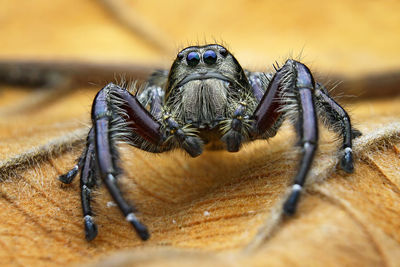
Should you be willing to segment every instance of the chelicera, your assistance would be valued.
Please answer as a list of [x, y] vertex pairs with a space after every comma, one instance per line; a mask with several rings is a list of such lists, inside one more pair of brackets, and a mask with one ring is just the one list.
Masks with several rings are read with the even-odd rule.
[[142, 91], [135, 95], [118, 85], [110, 83], [98, 92], [93, 102], [91, 118], [92, 126], [87, 136], [86, 147], [76, 166], [67, 173], [58, 177], [62, 182], [70, 184], [80, 169], [81, 196], [86, 239], [91, 240], [96, 237], [98, 230], [93, 218], [90, 200], [92, 191], [100, 177], [123, 214], [132, 225], [142, 240], [147, 240], [150, 236], [147, 228], [135, 216], [135, 207], [126, 201], [121, 192], [118, 183], [119, 170], [116, 142], [124, 141], [136, 147], [149, 152], [159, 153], [178, 148], [185, 150], [191, 157], [198, 157], [208, 146], [224, 148], [230, 152], [237, 152], [244, 143], [257, 139], [267, 139], [275, 136], [285, 118], [292, 121], [298, 134], [301, 151], [300, 167], [294, 179], [290, 195], [285, 202], [283, 208], [284, 213], [291, 215], [295, 213], [301, 192], [314, 157], [318, 141], [318, 117], [344, 139], [339, 152], [341, 156], [340, 165], [343, 170], [349, 173], [353, 172], [352, 139], [360, 135], [359, 131], [352, 128], [349, 117], [345, 110], [329, 96], [326, 89], [320, 83], [316, 83], [308, 67], [296, 60], [287, 60], [282, 67], [277, 67], [273, 73], [253, 72], [244, 70], [232, 54], [221, 45], [210, 45], [188, 47], [179, 52], [169, 71], [157, 71], [151, 75]]

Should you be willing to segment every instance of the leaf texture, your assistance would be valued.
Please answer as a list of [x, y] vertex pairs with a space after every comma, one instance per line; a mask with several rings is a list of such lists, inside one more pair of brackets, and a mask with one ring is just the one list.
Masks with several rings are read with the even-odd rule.
[[[83, 141], [90, 125], [90, 110], [93, 96], [108, 80], [80, 81], [75, 89], [48, 97], [46, 102], [25, 110], [19, 106], [19, 112], [6, 112], [14, 109], [16, 105], [39, 99], [43, 91], [2, 85], [0, 101], [0, 266], [57, 266], [80, 265], [109, 266], [322, 266], [400, 266], [400, 107], [398, 75], [400, 39], [396, 32], [400, 25], [397, 2], [336, 1], [325, 5], [313, 0], [288, 3], [257, 1], [178, 1], [173, 5], [166, 1], [80, 1], [78, 5], [66, 0], [55, 1], [39, 0], [34, 2], [3, 1], [0, 13], [2, 40], [0, 44], [0, 60], [72, 61], [107, 64], [134, 63], [138, 66], [168, 66], [177, 51], [183, 46], [213, 41], [225, 43], [244, 67], [263, 70], [291, 56], [295, 57], [303, 51], [302, 59], [315, 73], [322, 72], [321, 77], [342, 77], [350, 79], [367, 76], [371, 73], [385, 74], [381, 80], [371, 76], [352, 84], [344, 84], [345, 94], [353, 96], [345, 108], [350, 111], [353, 124], [364, 133], [354, 143], [356, 163], [354, 174], [346, 174], [337, 168], [337, 150], [340, 145], [335, 136], [326, 130], [321, 131], [319, 149], [297, 213], [293, 218], [284, 218], [281, 213], [282, 202], [298, 166], [298, 150], [294, 148], [297, 139], [291, 126], [286, 123], [277, 136], [267, 142], [258, 140], [246, 146], [239, 152], [207, 151], [200, 157], [193, 159], [178, 151], [158, 155], [147, 153], [125, 145], [121, 145], [121, 162], [124, 172], [120, 178], [124, 193], [139, 209], [138, 217], [149, 227], [152, 237], [148, 242], [141, 242], [113, 203], [106, 189], [102, 185], [95, 191], [93, 208], [99, 229], [99, 236], [89, 244], [84, 237], [78, 178], [70, 185], [62, 185], [56, 178], [72, 167], [83, 148]], [[364, 95], [366, 90], [376, 97], [389, 87], [390, 97], [385, 99], [371, 98], [358, 101], [356, 97]], [[133, 20], [129, 14], [137, 14]]]

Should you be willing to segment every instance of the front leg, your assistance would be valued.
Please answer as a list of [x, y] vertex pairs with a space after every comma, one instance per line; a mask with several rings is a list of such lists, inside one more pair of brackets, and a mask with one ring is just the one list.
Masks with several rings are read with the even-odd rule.
[[166, 139], [164, 144], [172, 148], [177, 147], [183, 148], [191, 157], [197, 157], [202, 153], [203, 149], [203, 143], [201, 139], [197, 135], [197, 130], [194, 130], [190, 124], [183, 126], [179, 125], [179, 123], [169, 114], [167, 113], [163, 115], [163, 129], [164, 135]]
[[295, 213], [300, 194], [313, 160], [317, 146], [318, 138], [318, 128], [317, 119], [314, 102], [315, 83], [310, 71], [306, 66], [301, 63], [292, 60], [288, 60], [282, 68], [276, 72], [272, 79], [253, 116], [255, 121], [254, 123], [253, 138], [261, 137], [265, 132], [272, 130], [276, 132], [281, 116], [289, 117], [295, 120], [302, 150], [302, 156], [299, 170], [294, 180], [291, 192], [283, 207], [285, 213], [290, 215]]
[[232, 118], [221, 122], [222, 126], [223, 135], [221, 140], [226, 144], [226, 147], [229, 152], [238, 152], [243, 141], [247, 134], [249, 122], [249, 116], [246, 114], [248, 109], [246, 101], [240, 101], [233, 114]]
[[298, 135], [299, 133], [302, 149], [302, 157], [299, 170], [294, 180], [291, 193], [284, 205], [284, 212], [289, 215], [291, 215], [295, 213], [301, 191], [312, 163], [317, 148], [318, 136], [318, 124], [314, 100], [315, 83], [310, 71], [306, 66], [298, 62], [294, 62], [294, 66], [297, 71], [297, 75], [295, 85], [296, 91], [298, 91], [298, 104], [299, 108], [298, 113]]
[[117, 204], [127, 221], [131, 223], [142, 240], [147, 240], [149, 236], [148, 230], [143, 224], [139, 222], [134, 213], [136, 209], [126, 201], [122, 194], [117, 182], [118, 168], [116, 164], [117, 153], [112, 136], [113, 129], [112, 122], [115, 112], [112, 108], [112, 98], [116, 97], [123, 101], [120, 107], [125, 111], [128, 116], [127, 121], [131, 123], [135, 132], [151, 143], [156, 144], [162, 143], [162, 137], [159, 130], [160, 126], [152, 117], [141, 105], [138, 100], [127, 91], [113, 84], [109, 84], [97, 94], [92, 107], [92, 119], [94, 130], [94, 144], [96, 157], [96, 161], [100, 175], [112, 197]]
[[95, 97], [92, 108], [92, 119], [93, 127], [88, 134], [87, 145], [85, 150], [77, 165], [65, 175], [61, 175], [59, 179], [63, 182], [70, 183], [77, 173], [81, 168], [81, 196], [86, 238], [89, 241], [95, 238], [97, 234], [97, 227], [93, 221], [92, 212], [90, 205], [91, 191], [95, 184], [97, 176], [100, 176], [114, 200], [127, 220], [131, 223], [142, 240], [147, 240], [149, 237], [149, 233], [146, 227], [135, 216], [136, 208], [127, 202], [123, 196], [119, 187], [117, 180], [120, 170], [117, 165], [118, 154], [116, 149], [115, 142], [122, 139], [131, 137], [133, 132], [136, 139], [134, 145], [141, 147], [145, 141], [147, 146], [151, 145], [153, 151], [162, 151], [166, 148], [163, 147], [164, 138], [160, 130], [161, 126], [142, 106], [136, 98], [127, 91], [114, 84], [110, 83], [101, 90]]

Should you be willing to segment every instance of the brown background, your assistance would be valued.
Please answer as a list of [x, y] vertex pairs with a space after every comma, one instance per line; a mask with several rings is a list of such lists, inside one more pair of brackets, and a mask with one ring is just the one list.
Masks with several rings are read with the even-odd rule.
[[[357, 95], [345, 98], [355, 124], [365, 134], [355, 142], [356, 172], [350, 176], [335, 168], [337, 145], [334, 136], [327, 131], [322, 131], [320, 148], [298, 213], [293, 219], [281, 221], [280, 210], [282, 198], [296, 170], [297, 154], [293, 148], [295, 137], [291, 127], [287, 124], [271, 142], [256, 142], [233, 154], [221, 151], [205, 152], [200, 158], [192, 159], [180, 152], [154, 155], [124, 146], [122, 152], [125, 172], [123, 192], [138, 205], [140, 219], [149, 226], [153, 237], [145, 243], [140, 241], [115, 207], [107, 205], [111, 198], [103, 187], [98, 190], [94, 205], [99, 231], [97, 239], [89, 244], [84, 239], [78, 181], [69, 186], [61, 185], [56, 177], [72, 167], [82, 148], [80, 141], [87, 130], [92, 97], [105, 82], [93, 84], [88, 82], [82, 86], [28, 112], [4, 113], [22, 101], [35, 98], [42, 91], [2, 85], [0, 104], [3, 112], [0, 116], [0, 171], [1, 176], [0, 264], [16, 266], [50, 266], [76, 264], [101, 261], [105, 265], [120, 265], [132, 263], [138, 265], [203, 265], [212, 263], [222, 265], [319, 265], [400, 266], [400, 144], [400, 99], [394, 95], [388, 98], [358, 100]], [[283, 62], [288, 56], [299, 57], [327, 82], [337, 75], [349, 79], [387, 73], [397, 73], [400, 68], [399, 5], [398, 1], [270, 1], [101, 1], [4, 1], [0, 2], [0, 60], [66, 61], [117, 64], [133, 63], [137, 65], [167, 67], [179, 49], [191, 44], [217, 42], [225, 44], [245, 67], [258, 70], [269, 69], [274, 61]]]

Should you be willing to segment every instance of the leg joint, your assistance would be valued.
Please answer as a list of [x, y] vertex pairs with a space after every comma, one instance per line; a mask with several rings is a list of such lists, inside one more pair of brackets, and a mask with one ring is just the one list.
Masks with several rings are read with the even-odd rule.
[[296, 87], [299, 89], [309, 89], [313, 91], [315, 86], [314, 78], [313, 77], [308, 67], [305, 65], [299, 62], [295, 61], [295, 64], [297, 72]]

